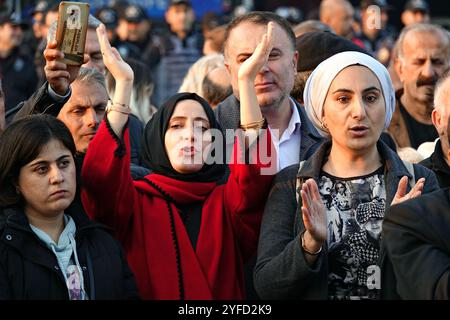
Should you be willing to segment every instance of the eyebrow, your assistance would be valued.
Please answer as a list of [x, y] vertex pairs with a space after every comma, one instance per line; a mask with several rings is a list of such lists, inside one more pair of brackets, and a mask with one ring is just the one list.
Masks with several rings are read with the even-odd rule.
[[[339, 92], [350, 93], [354, 93], [354, 91], [349, 89], [341, 88], [342, 89], [338, 89], [331, 93], [334, 94]], [[376, 91], [380, 92], [382, 91], [378, 88], [373, 86], [368, 88], [367, 88], [363, 90], [363, 93], [371, 91]]]
[[[176, 117], [172, 117], [170, 120], [170, 121], [183, 120], [187, 118], [187, 117], [182, 116], [178, 116]], [[209, 123], [209, 120], [205, 118], [201, 117], [197, 117], [193, 119], [195, 120], [193, 121], [197, 120], [204, 121]]]
[[[247, 57], [251, 56], [254, 52], [254, 51], [252, 52], [244, 52], [237, 55], [236, 59], [239, 59], [241, 57]], [[281, 49], [277, 47], [273, 47], [270, 53], [271, 54], [273, 52], [281, 53], [282, 51]]]
[[[27, 166], [35, 166], [41, 164], [46, 164], [50, 162], [51, 161], [42, 160], [38, 160], [34, 162], [32, 162]], [[63, 155], [56, 159], [56, 162], [60, 161], [66, 158], [70, 158], [71, 155], [70, 154], [66, 154], [64, 155]]]

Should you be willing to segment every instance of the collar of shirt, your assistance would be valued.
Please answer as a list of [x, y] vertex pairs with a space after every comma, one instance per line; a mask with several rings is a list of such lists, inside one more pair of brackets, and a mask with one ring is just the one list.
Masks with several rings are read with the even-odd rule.
[[277, 162], [278, 171], [288, 166], [299, 162], [301, 138], [300, 127], [301, 129], [301, 120], [299, 112], [297, 107], [294, 101], [290, 97], [290, 102], [292, 113], [288, 126], [283, 133], [280, 139], [273, 135], [272, 130], [269, 125], [272, 136], [272, 141], [275, 147], [277, 154], [278, 161]]
[[278, 137], [274, 135], [273, 134], [272, 130], [274, 130], [269, 126], [270, 131], [271, 131], [273, 143], [277, 145], [277, 146], [281, 144], [285, 141], [290, 139], [292, 135], [296, 133], [300, 128], [301, 124], [301, 120], [299, 112], [297, 107], [295, 103], [292, 99], [293, 98], [289, 98], [292, 113], [288, 126], [284, 131], [280, 139], [278, 141]]

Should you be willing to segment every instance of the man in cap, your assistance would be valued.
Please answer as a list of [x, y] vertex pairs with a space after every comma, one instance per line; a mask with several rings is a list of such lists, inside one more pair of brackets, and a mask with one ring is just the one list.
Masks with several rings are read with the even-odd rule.
[[401, 15], [401, 19], [402, 23], [406, 26], [416, 23], [428, 23], [430, 20], [429, 10], [430, 11], [428, 3], [424, 0], [409, 0], [406, 4], [403, 11]]
[[13, 14], [0, 16], [0, 73], [3, 79], [3, 87], [5, 98], [6, 111], [31, 96], [36, 88], [37, 78], [33, 60], [27, 51], [21, 47], [23, 40], [23, 30], [27, 25], [18, 14]]
[[156, 105], [159, 105], [169, 97], [177, 92], [181, 84], [183, 79], [191, 65], [197, 61], [201, 56], [203, 45], [202, 35], [194, 29], [195, 15], [191, 5], [189, 1], [179, 0], [171, 0], [165, 14], [165, 19], [169, 27], [169, 32], [159, 36], [162, 42], [161, 53], [161, 60], [156, 70], [155, 77], [155, 94], [154, 96]]
[[132, 57], [144, 62], [152, 71], [158, 63], [160, 59], [160, 49], [158, 45], [160, 41], [153, 33], [151, 26], [151, 23], [145, 10], [140, 6], [136, 4], [131, 4], [126, 6], [119, 16], [119, 20], [117, 30], [118, 40], [123, 44], [130, 44], [139, 51], [137, 56], [129, 55]]
[[43, 38], [45, 37], [45, 34], [44, 34], [42, 29], [45, 24], [44, 17], [45, 19], [45, 14], [49, 7], [49, 3], [45, 0], [40, 0], [36, 5], [31, 12], [32, 22], [32, 27], [35, 38], [38, 42]]
[[135, 45], [130, 42], [126, 41], [121, 41], [119, 38], [116, 30], [118, 26], [119, 18], [117, 13], [115, 9], [111, 7], [102, 7], [95, 13], [95, 17], [99, 19], [105, 26], [107, 30], [108, 38], [112, 46], [118, 50], [120, 54], [123, 59], [131, 58], [136, 59], [141, 59], [141, 54], [139, 48]]

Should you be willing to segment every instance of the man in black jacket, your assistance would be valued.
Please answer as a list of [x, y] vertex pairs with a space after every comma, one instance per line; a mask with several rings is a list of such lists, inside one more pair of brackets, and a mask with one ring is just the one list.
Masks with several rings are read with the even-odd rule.
[[3, 87], [5, 94], [5, 105], [7, 110], [14, 107], [21, 101], [30, 97], [36, 88], [37, 78], [32, 57], [27, 53], [22, 44], [24, 23], [18, 16], [14, 15], [4, 15], [0, 16], [0, 73], [3, 79]]
[[439, 138], [436, 142], [435, 150], [431, 156], [420, 163], [433, 171], [437, 177], [441, 188], [450, 187], [450, 71], [447, 71], [437, 83], [434, 96], [434, 109], [432, 112], [432, 121], [439, 135]]
[[383, 235], [397, 280], [397, 290], [402, 299], [450, 299], [450, 293], [449, 279], [450, 273], [450, 188], [445, 188], [434, 192], [391, 207], [386, 214], [383, 225]]

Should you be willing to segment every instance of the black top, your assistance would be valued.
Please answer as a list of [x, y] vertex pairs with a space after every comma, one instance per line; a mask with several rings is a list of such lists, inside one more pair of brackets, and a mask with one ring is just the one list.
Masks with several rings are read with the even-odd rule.
[[440, 187], [443, 188], [450, 187], [450, 167], [445, 160], [445, 158], [441, 147], [440, 140], [436, 143], [435, 149], [432, 155], [428, 158], [419, 163], [432, 170], [436, 174]]
[[202, 214], [203, 204], [202, 202], [194, 202], [196, 203], [184, 204], [176, 204], [181, 217], [184, 224], [192, 246], [195, 252], [196, 248], [197, 242], [200, 231]]
[[405, 121], [412, 148], [416, 149], [424, 142], [428, 142], [433, 141], [438, 138], [438, 134], [434, 126], [421, 123], [414, 119], [407, 111], [399, 100], [399, 104], [398, 105], [403, 117]]
[[[142, 139], [141, 152], [141, 160], [143, 165], [158, 174], [175, 179], [183, 181], [202, 182], [217, 182], [224, 174], [226, 169], [225, 158], [221, 163], [213, 163], [207, 162], [198, 172], [182, 174], [176, 171], [171, 164], [166, 151], [164, 141], [166, 132], [169, 127], [170, 119], [178, 103], [184, 100], [193, 100], [198, 102], [202, 107], [208, 119], [211, 129], [221, 129], [208, 102], [194, 93], [179, 93], [174, 95], [166, 101], [152, 117], [145, 127]], [[223, 139], [222, 144], [225, 147], [225, 141], [223, 136], [216, 139]], [[214, 155], [209, 154], [207, 160], [211, 160], [210, 156]], [[225, 151], [223, 150], [221, 155], [225, 156]], [[220, 150], [212, 150], [215, 152], [220, 152]]]
[[[18, 207], [5, 208], [6, 220], [0, 230], [0, 300], [65, 300], [70, 299], [64, 277], [59, 267], [55, 256], [30, 228], [29, 223], [22, 209]], [[91, 300], [105, 299], [110, 300], [139, 298], [133, 274], [129, 268], [125, 255], [118, 241], [110, 234], [111, 230], [91, 220], [82, 213], [73, 210], [72, 206], [65, 211], [73, 218], [77, 228], [75, 237], [79, 262], [83, 271], [83, 276], [87, 293]]]

